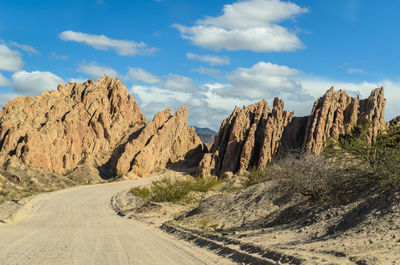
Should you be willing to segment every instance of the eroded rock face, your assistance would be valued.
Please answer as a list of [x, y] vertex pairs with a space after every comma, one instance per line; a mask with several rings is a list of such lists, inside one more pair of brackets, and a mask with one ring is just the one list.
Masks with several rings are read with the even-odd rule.
[[371, 141], [376, 137], [378, 133], [386, 128], [387, 124], [384, 118], [385, 101], [383, 88], [373, 90], [369, 98], [364, 100], [348, 96], [346, 92], [341, 90], [336, 92], [331, 88], [325, 95], [317, 100], [314, 104], [312, 112], [308, 119], [302, 149], [305, 152], [311, 152], [317, 154], [321, 153], [327, 140], [331, 138], [338, 139], [340, 135], [348, 133], [355, 124], [364, 124], [368, 122], [372, 122], [371, 126], [368, 132], [368, 140]]
[[210, 153], [205, 154], [199, 166], [198, 174], [202, 176], [213, 174], [214, 175], [221, 175], [225, 172], [233, 172], [244, 171], [254, 166], [258, 167], [262, 164], [269, 162], [278, 151], [280, 144], [280, 139], [285, 128], [292, 118], [294, 114], [283, 110], [284, 104], [282, 100], [275, 98], [272, 111], [270, 110], [266, 101], [264, 100], [244, 108], [243, 109], [235, 108], [231, 116], [223, 121], [219, 131], [215, 138], [215, 142], [212, 147]]
[[146, 124], [145, 117], [140, 112], [137, 104], [124, 86], [118, 80], [105, 76], [100, 80], [94, 83], [91, 79], [82, 84], [69, 83], [64, 87], [61, 83], [56, 91], [46, 92], [36, 97], [19, 97], [8, 102], [0, 112], [0, 163], [4, 163], [11, 157], [16, 157], [29, 166], [47, 172], [52, 172], [62, 174], [67, 173], [75, 168], [90, 156], [92, 161], [100, 165], [106, 161], [117, 144], [125, 137]]
[[295, 150], [320, 154], [323, 150], [328, 139], [338, 139], [340, 135], [346, 134], [357, 124], [364, 124], [371, 121], [371, 126], [368, 132], [368, 140], [373, 141], [379, 132], [387, 128], [387, 124], [384, 118], [385, 101], [383, 88], [373, 90], [369, 98], [364, 100], [352, 97], [342, 90], [335, 92], [332, 87], [326, 94], [315, 102], [310, 116], [302, 117], [293, 117], [293, 113], [283, 110], [284, 104], [282, 100], [275, 98], [272, 111], [268, 108], [266, 101], [262, 101], [242, 109], [236, 108], [230, 117], [223, 121], [210, 152], [205, 154], [199, 165], [198, 174], [202, 176], [211, 175], [221, 176], [226, 172], [240, 172], [253, 167], [259, 167], [265, 165], [272, 160], [275, 156]]
[[194, 128], [187, 126], [188, 106], [182, 106], [173, 116], [170, 109], [165, 110], [156, 114], [153, 120], [149, 123], [126, 143], [123, 150], [114, 159], [116, 174], [121, 175], [127, 174], [131, 176], [136, 176], [141, 177], [155, 169], [161, 168], [165, 168], [167, 164], [172, 164], [184, 160], [186, 155], [198, 149], [201, 153], [202, 147], [202, 143], [200, 139], [197, 135]]

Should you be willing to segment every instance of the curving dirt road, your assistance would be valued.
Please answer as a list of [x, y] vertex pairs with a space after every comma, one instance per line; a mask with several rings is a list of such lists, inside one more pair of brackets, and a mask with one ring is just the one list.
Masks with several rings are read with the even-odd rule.
[[158, 230], [150, 228], [139, 223], [117, 216], [110, 206], [110, 199], [113, 194], [133, 186], [140, 185], [151, 181], [151, 179], [78, 187], [38, 196], [23, 210], [18, 213], [15, 224], [4, 224], [0, 226], [0, 264], [111, 264], [186, 264], [230, 264], [231, 262], [224, 260], [213, 254], [184, 242], [178, 241]]

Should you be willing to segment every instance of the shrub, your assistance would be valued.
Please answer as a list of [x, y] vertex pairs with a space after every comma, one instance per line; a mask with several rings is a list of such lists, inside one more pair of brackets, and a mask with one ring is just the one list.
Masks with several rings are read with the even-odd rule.
[[371, 142], [367, 141], [367, 136], [370, 130], [370, 123], [360, 126], [355, 126], [351, 133], [341, 138], [336, 142], [331, 142], [326, 150], [326, 156], [334, 158], [337, 161], [346, 161], [351, 163], [353, 172], [355, 176], [352, 186], [358, 190], [362, 190], [375, 187], [383, 189], [400, 187], [400, 126], [396, 125], [392, 125], [386, 130], [381, 133]]
[[131, 193], [136, 196], [142, 199], [146, 199], [145, 200], [151, 197], [152, 194], [149, 188], [145, 187], [135, 187], [130, 190], [130, 194]]
[[192, 192], [207, 192], [215, 186], [221, 182], [214, 178], [198, 178], [188, 177], [187, 179], [177, 180], [171, 180], [171, 178], [165, 178], [157, 181], [153, 181], [152, 185], [149, 187], [137, 188], [133, 188], [130, 192], [135, 195], [143, 199], [151, 200], [157, 202], [171, 202], [175, 203], [188, 199], [188, 195]]
[[293, 194], [298, 193], [310, 197], [311, 201], [316, 201], [330, 199], [336, 199], [340, 198], [348, 193], [348, 180], [352, 177], [347, 164], [327, 158], [323, 156], [318, 156], [311, 154], [304, 154], [299, 157], [290, 156], [276, 163], [274, 167], [274, 174], [276, 177], [279, 184], [279, 190], [284, 193], [289, 194]]
[[307, 153], [305, 154], [289, 154], [284, 158], [275, 161], [264, 168], [257, 169], [253, 169], [246, 174], [247, 179], [245, 182], [246, 186], [249, 186], [266, 181], [272, 180], [277, 182], [277, 189], [279, 193], [291, 195], [296, 194], [301, 194], [309, 197], [313, 201], [317, 201], [327, 199], [335, 199], [347, 194], [348, 179], [351, 178], [351, 171], [348, 170], [348, 165], [343, 161], [334, 161], [334, 159]]
[[266, 169], [268, 168], [264, 167], [259, 168], [253, 167], [250, 171], [246, 172], [244, 176], [245, 178], [244, 184], [246, 187], [254, 185], [259, 183], [264, 182], [270, 179], [270, 176], [267, 174]]

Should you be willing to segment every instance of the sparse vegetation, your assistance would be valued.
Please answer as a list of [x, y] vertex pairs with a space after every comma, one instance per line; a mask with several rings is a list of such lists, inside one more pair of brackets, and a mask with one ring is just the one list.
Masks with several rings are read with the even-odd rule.
[[330, 143], [326, 151], [326, 155], [333, 158], [337, 161], [344, 161], [351, 162], [351, 169], [355, 178], [352, 184], [353, 188], [359, 190], [363, 190], [371, 188], [390, 189], [394, 188], [397, 189], [400, 187], [400, 126], [394, 125], [390, 126], [387, 130], [381, 133], [377, 136], [376, 140], [371, 143], [366, 140], [369, 132], [370, 124], [362, 126], [356, 126], [351, 133], [340, 139], [336, 142]]
[[193, 192], [207, 192], [221, 182], [221, 181], [215, 178], [207, 177], [209, 178], [194, 178], [189, 176], [185, 178], [187, 179], [172, 180], [168, 177], [158, 181], [154, 181], [150, 187], [143, 187], [133, 188], [130, 192], [134, 195], [139, 197], [145, 200], [149, 200], [157, 202], [171, 202], [175, 203], [185, 201], [191, 201], [193, 198], [189, 195]]
[[333, 200], [361, 194], [367, 190], [378, 189], [386, 190], [400, 187], [400, 126], [392, 126], [377, 136], [375, 141], [371, 143], [367, 141], [369, 125], [356, 126], [351, 133], [341, 138], [337, 141], [331, 141], [322, 155], [318, 156], [310, 154], [290, 155], [263, 168], [250, 170], [246, 175], [246, 187], [269, 180], [278, 181], [278, 190], [283, 193], [290, 194], [298, 193], [310, 197], [311, 201]]
[[267, 167], [263, 167], [259, 168], [254, 167], [249, 171], [245, 173], [245, 181], [244, 183], [246, 187], [254, 185], [259, 183], [264, 182], [271, 179], [271, 177], [268, 173], [267, 175]]

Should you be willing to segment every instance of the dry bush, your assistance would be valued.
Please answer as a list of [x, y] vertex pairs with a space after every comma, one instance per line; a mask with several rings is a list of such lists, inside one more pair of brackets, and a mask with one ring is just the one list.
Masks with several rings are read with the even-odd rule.
[[309, 196], [311, 200], [316, 201], [328, 199], [337, 199], [349, 193], [350, 181], [353, 177], [351, 170], [349, 170], [349, 165], [344, 162], [326, 158], [322, 156], [318, 156], [311, 154], [304, 154], [298, 157], [289, 156], [272, 165], [270, 171], [273, 171], [273, 176], [278, 182], [280, 191], [287, 194], [293, 194], [298, 193], [305, 196]]
[[277, 189], [279, 193], [291, 195], [296, 194], [301, 194], [310, 197], [311, 200], [316, 201], [328, 199], [337, 199], [347, 194], [351, 191], [351, 184], [354, 177], [354, 173], [351, 169], [350, 163], [332, 158], [328, 158], [311, 154], [290, 154], [285, 157], [270, 164], [265, 167], [257, 169], [253, 169], [246, 173], [246, 186], [249, 186], [270, 180], [277, 181]]

